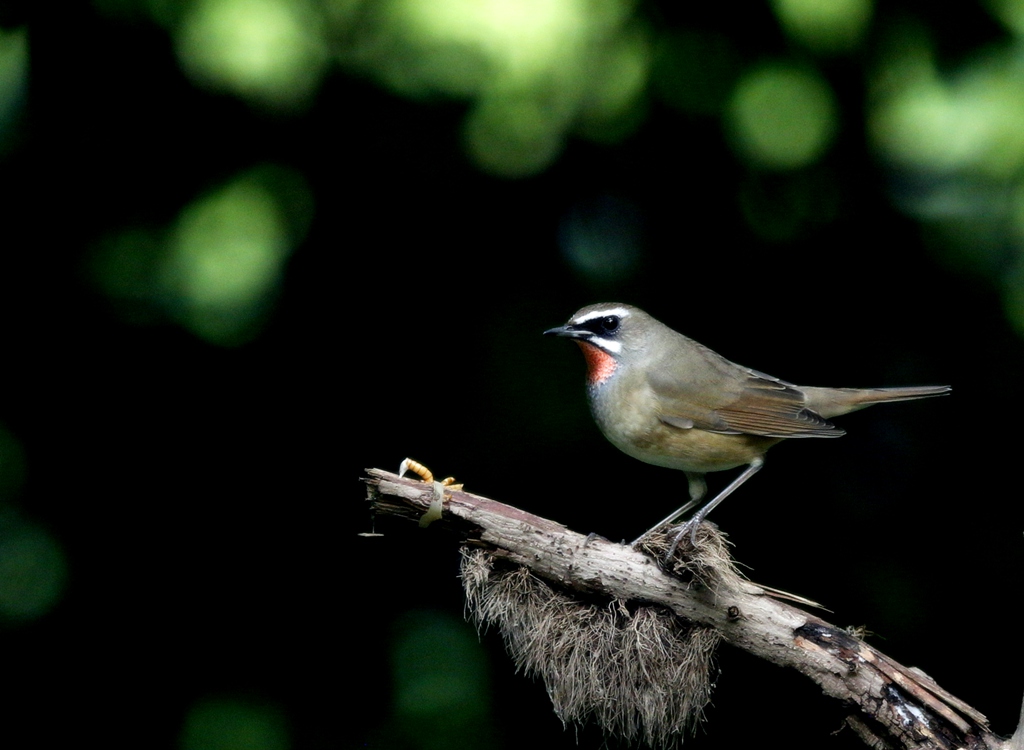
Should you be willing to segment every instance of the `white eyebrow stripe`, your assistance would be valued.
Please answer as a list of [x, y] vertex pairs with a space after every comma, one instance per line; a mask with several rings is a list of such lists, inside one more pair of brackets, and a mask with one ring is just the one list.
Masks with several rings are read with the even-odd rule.
[[596, 318], [614, 315], [623, 318], [628, 317], [630, 313], [626, 308], [620, 307], [601, 309], [592, 311], [581, 317], [573, 321], [574, 324], [581, 324]]
[[621, 353], [622, 347], [621, 342], [620, 342], [598, 337], [593, 337], [589, 341], [613, 354], [617, 354]]

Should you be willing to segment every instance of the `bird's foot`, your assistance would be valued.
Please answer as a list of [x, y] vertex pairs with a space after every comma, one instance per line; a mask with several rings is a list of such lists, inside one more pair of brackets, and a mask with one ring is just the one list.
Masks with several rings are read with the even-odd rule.
[[452, 490], [461, 490], [464, 485], [455, 483], [454, 477], [447, 477], [439, 482], [434, 480], [432, 472], [422, 464], [410, 458], [405, 458], [400, 465], [398, 474], [400, 478], [410, 471], [418, 475], [422, 480], [433, 484], [433, 497], [429, 507], [419, 521], [419, 527], [424, 528], [441, 517], [444, 499], [444, 492], [446, 488]]
[[671, 560], [684, 537], [689, 533], [690, 539], [690, 551], [697, 549], [697, 529], [699, 528], [701, 521], [697, 519], [692, 519], [680, 525], [664, 555], [663, 559], [666, 563]]
[[[689, 549], [685, 551], [687, 555], [697, 548], [696, 535], [696, 528], [700, 525], [691, 520], [678, 525], [664, 522], [650, 529], [632, 542], [629, 546], [637, 550], [659, 558], [665, 563], [670, 562], [688, 532], [691, 535]], [[667, 541], [668, 546], [664, 547]]]

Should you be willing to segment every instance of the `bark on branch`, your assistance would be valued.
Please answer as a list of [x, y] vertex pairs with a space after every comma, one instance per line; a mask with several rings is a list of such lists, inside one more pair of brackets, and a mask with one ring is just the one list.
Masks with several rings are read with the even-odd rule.
[[[703, 659], [720, 639], [778, 665], [798, 670], [850, 709], [849, 723], [870, 746], [900, 748], [977, 748], [1019, 750], [1019, 744], [993, 735], [982, 714], [945, 691], [920, 670], [900, 665], [854, 635], [780, 599], [800, 600], [745, 580], [735, 572], [721, 537], [708, 523], [701, 526], [696, 549], [684, 544], [670, 564], [662, 563], [663, 540], [653, 539], [646, 552], [570, 531], [562, 525], [487, 498], [444, 488], [444, 513], [438, 522], [465, 536], [470, 549], [463, 572], [470, 609], [479, 626], [498, 626], [519, 665], [542, 676], [562, 719], [595, 718], [608, 732], [661, 745], [679, 742], [686, 725], [699, 716], [709, 688], [699, 680]], [[441, 485], [402, 478], [380, 469], [368, 469], [369, 498], [375, 512], [420, 520]], [[610, 698], [609, 685], [619, 691]]]

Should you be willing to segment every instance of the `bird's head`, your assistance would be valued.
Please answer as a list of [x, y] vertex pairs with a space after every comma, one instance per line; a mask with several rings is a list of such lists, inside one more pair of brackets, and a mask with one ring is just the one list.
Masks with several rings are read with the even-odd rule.
[[590, 385], [599, 385], [611, 377], [619, 366], [644, 350], [650, 330], [651, 318], [638, 308], [618, 303], [600, 303], [585, 307], [575, 313], [565, 325], [547, 330], [544, 334], [574, 339], [586, 356]]

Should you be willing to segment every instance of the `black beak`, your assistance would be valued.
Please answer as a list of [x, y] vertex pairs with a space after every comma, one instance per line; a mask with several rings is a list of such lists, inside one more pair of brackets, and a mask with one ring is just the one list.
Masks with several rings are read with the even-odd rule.
[[584, 337], [585, 332], [584, 332], [569, 325], [567, 325], [545, 330], [543, 335], [551, 335], [572, 338], [580, 338]]

